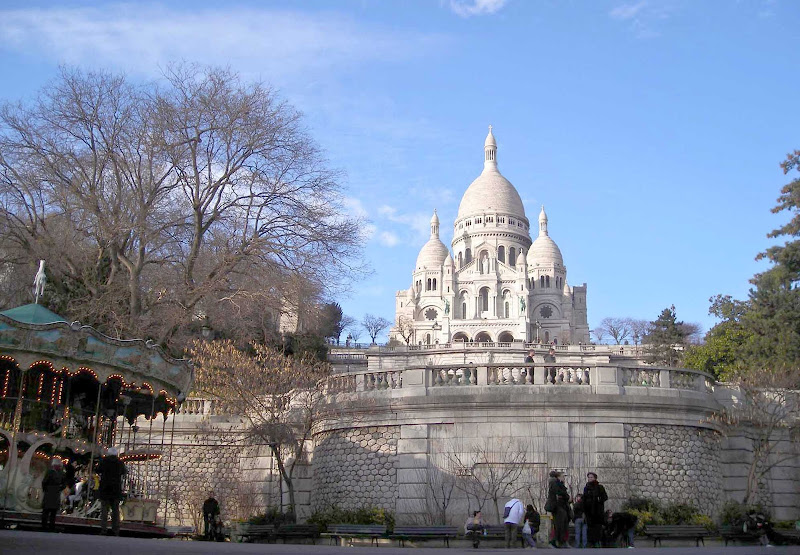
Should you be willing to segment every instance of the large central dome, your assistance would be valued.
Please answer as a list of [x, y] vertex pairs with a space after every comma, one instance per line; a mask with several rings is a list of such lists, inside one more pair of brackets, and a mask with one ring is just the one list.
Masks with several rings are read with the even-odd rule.
[[498, 172], [496, 156], [497, 145], [490, 126], [484, 147], [485, 155], [483, 171], [479, 177], [474, 180], [463, 195], [458, 211], [457, 220], [477, 214], [494, 213], [509, 215], [527, 220], [523, 204], [518, 192], [512, 184]]

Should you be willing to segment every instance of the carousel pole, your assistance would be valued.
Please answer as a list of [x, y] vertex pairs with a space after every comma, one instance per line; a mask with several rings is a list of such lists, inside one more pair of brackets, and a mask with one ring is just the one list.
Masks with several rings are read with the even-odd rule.
[[[152, 443], [152, 431], [154, 415], [155, 401], [155, 396], [156, 395], [152, 394], [152, 399], [150, 421], [148, 435], [148, 451]], [[146, 470], [144, 480], [144, 489], [143, 496], [148, 498], [148, 490], [150, 470], [150, 463], [148, 458], [145, 462]]]
[[171, 437], [169, 455], [168, 464], [168, 468], [167, 485], [165, 493], [165, 501], [164, 522], [163, 526], [166, 527], [169, 489], [171, 484], [171, 468], [172, 454], [174, 442], [175, 423], [177, 411], [177, 406], [173, 410], [173, 420], [171, 430]]
[[95, 446], [98, 433], [99, 415], [101, 396], [103, 384], [100, 383], [98, 378], [98, 392], [96, 404], [94, 434], [93, 432], [92, 442], [90, 446], [90, 455], [89, 472], [87, 484], [91, 490], [94, 483], [93, 478], [94, 470], [93, 468], [94, 464]]
[[[158, 470], [156, 491], [160, 493], [161, 491], [161, 478], [163, 462], [163, 455], [165, 435], [166, 417], [165, 413], [162, 424], [161, 441], [159, 461]], [[166, 515], [166, 500], [164, 511]]]
[[17, 362], [17, 367], [20, 368], [20, 380], [18, 390], [18, 396], [17, 405], [15, 408], [12, 435], [12, 440], [9, 449], [8, 462], [12, 461], [12, 448], [14, 456], [14, 465], [9, 471], [4, 490], [3, 500], [2, 515], [0, 522], [4, 528], [7, 506], [8, 491], [11, 483], [15, 477], [18, 464], [18, 454], [17, 441], [18, 429], [21, 423], [22, 405], [24, 398], [23, 392], [25, 372]]

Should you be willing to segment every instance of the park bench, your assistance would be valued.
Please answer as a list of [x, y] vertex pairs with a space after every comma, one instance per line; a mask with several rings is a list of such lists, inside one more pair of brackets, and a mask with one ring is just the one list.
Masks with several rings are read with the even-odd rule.
[[284, 524], [279, 527], [275, 533], [275, 537], [280, 538], [285, 544], [288, 539], [311, 539], [313, 545], [320, 534], [319, 528], [315, 525], [303, 524]]
[[237, 524], [232, 535], [232, 540], [239, 542], [253, 542], [257, 540], [264, 540], [268, 541], [274, 537], [275, 533], [275, 526], [270, 524], [253, 524], [245, 522]]
[[167, 526], [167, 532], [173, 537], [178, 537], [183, 540], [187, 540], [195, 535], [195, 530], [193, 526]]
[[704, 538], [718, 535], [716, 531], [709, 531], [706, 527], [699, 525], [647, 525], [644, 534], [654, 541], [654, 546], [661, 545], [662, 539], [694, 539], [698, 548], [701, 542], [704, 546]]
[[400, 546], [404, 548], [406, 540], [419, 539], [427, 540], [428, 539], [442, 539], [448, 548], [450, 538], [456, 538], [459, 534], [459, 527], [449, 526], [400, 526], [395, 528], [393, 533], [390, 538], [398, 540]]
[[333, 524], [327, 526], [327, 533], [321, 535], [330, 538], [332, 543], [337, 543], [341, 540], [347, 540], [352, 547], [352, 540], [356, 538], [369, 538], [377, 547], [379, 538], [386, 535], [387, 529], [386, 525], [364, 525], [342, 524]]

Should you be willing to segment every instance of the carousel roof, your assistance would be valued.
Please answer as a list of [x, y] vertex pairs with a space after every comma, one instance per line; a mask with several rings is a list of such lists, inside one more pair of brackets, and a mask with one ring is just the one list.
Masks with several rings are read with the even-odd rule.
[[45, 324], [59, 322], [66, 322], [66, 319], [61, 316], [38, 304], [33, 303], [1, 311], [0, 313], [19, 322], [30, 324]]

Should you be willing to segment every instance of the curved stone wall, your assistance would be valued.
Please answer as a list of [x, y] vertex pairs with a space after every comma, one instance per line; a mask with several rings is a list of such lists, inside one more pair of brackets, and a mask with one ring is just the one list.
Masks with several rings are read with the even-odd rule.
[[382, 507], [394, 511], [398, 492], [397, 474], [394, 462], [400, 433], [400, 426], [372, 426], [368, 427], [323, 432], [315, 436], [313, 470], [314, 474], [312, 504], [316, 509], [335, 504], [342, 508], [356, 508], [365, 506]]
[[630, 486], [632, 495], [652, 499], [657, 499], [663, 503], [687, 503], [699, 508], [704, 514], [714, 514], [721, 502], [722, 482], [722, 469], [720, 459], [721, 436], [715, 431], [697, 427], [639, 424], [625, 426], [628, 440], [628, 457], [631, 465]]

